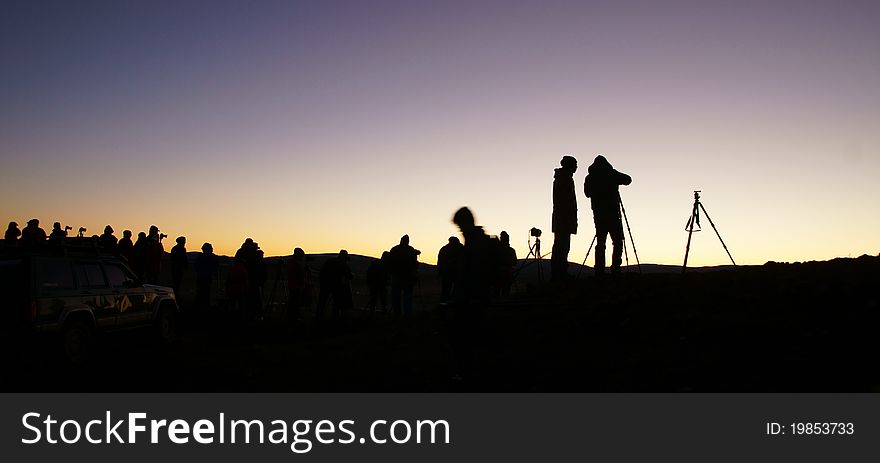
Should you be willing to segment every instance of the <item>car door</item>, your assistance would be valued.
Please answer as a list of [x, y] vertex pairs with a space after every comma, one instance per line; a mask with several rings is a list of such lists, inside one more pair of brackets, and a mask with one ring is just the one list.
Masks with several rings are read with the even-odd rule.
[[148, 323], [149, 316], [142, 286], [132, 286], [136, 278], [122, 264], [106, 261], [102, 263], [106, 278], [111, 289], [117, 310], [117, 328], [142, 325]]
[[82, 298], [77, 288], [71, 263], [68, 259], [61, 257], [36, 256], [32, 259], [33, 283], [33, 292], [35, 296], [36, 311], [34, 323], [36, 329], [40, 330], [45, 328], [58, 327], [62, 316], [65, 311], [83, 307]]
[[101, 265], [96, 261], [77, 261], [74, 265], [78, 290], [84, 304], [93, 308], [97, 328], [104, 329], [116, 327], [119, 310], [116, 304], [116, 298], [105, 277]]

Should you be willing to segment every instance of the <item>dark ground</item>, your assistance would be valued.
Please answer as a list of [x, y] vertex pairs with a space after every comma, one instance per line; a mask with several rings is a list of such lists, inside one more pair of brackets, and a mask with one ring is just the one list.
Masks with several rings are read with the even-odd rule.
[[390, 315], [359, 310], [367, 303], [361, 264], [355, 263], [355, 309], [338, 321], [317, 326], [311, 313], [304, 313], [302, 322], [291, 331], [283, 321], [284, 284], [268, 283], [266, 299], [272, 301], [265, 321], [244, 323], [221, 313], [223, 301], [217, 297], [217, 312], [204, 316], [191, 314], [191, 274], [180, 294], [184, 313], [177, 341], [164, 346], [145, 332], [106, 334], [99, 339], [92, 360], [81, 366], [64, 365], [46, 345], [18, 349], [3, 382], [5, 391], [145, 392], [150, 391], [290, 391], [531, 391], [586, 392], [609, 391], [724, 391], [851, 392], [880, 391], [880, 375], [876, 367], [880, 313], [880, 257], [791, 264], [774, 264], [691, 274], [624, 274], [598, 282], [591, 277], [558, 286], [537, 283], [518, 286], [515, 294], [491, 306], [475, 356], [479, 374], [463, 381], [455, 377], [447, 324], [438, 308], [438, 282], [431, 269], [424, 268], [421, 290], [416, 289], [416, 314], [396, 322]]

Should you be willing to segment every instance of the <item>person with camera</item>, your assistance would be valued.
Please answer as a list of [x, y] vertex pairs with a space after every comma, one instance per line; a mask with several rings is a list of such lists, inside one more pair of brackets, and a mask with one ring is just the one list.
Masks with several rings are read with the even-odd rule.
[[165, 233], [161, 234], [157, 226], [152, 225], [149, 230], [144, 248], [144, 276], [147, 283], [152, 284], [158, 284], [159, 275], [161, 271], [161, 264], [164, 253], [164, 247], [161, 240], [167, 236]]
[[68, 234], [67, 232], [70, 228], [69, 226], [62, 228], [60, 222], [55, 222], [53, 225], [53, 229], [48, 238], [49, 242], [55, 245], [61, 245], [64, 241]]
[[632, 181], [630, 176], [614, 169], [604, 156], [598, 155], [588, 170], [588, 174], [585, 179], [584, 188], [585, 195], [591, 199], [591, 206], [593, 213], [597, 239], [594, 270], [597, 277], [604, 274], [605, 264], [605, 246], [607, 234], [611, 236], [613, 247], [612, 254], [611, 273], [618, 273], [622, 262], [623, 242], [624, 237], [621, 219], [620, 206], [619, 185], [630, 185]]
[[554, 237], [551, 260], [551, 281], [562, 281], [567, 278], [568, 256], [570, 251], [571, 235], [577, 234], [577, 204], [573, 176], [577, 169], [577, 160], [571, 156], [564, 156], [560, 162], [561, 167], [555, 169], [553, 185], [553, 199], [552, 230]]

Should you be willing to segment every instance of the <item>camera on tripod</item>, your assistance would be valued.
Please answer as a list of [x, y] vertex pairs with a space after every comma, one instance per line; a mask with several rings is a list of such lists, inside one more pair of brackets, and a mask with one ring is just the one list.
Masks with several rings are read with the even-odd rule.
[[79, 227], [77, 236], [81, 238], [83, 237], [87, 230], [85, 227]]
[[530, 229], [530, 235], [531, 237], [540, 238], [542, 235], [542, 231], [539, 229], [535, 227], [534, 227]]
[[73, 229], [71, 228], [73, 227], [69, 226], [70, 225], [64, 227], [64, 231], [67, 232]]

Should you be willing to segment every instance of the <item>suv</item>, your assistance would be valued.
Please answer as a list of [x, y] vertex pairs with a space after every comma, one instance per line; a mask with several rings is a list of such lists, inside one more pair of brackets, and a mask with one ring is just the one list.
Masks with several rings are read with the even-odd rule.
[[0, 322], [2, 329], [20, 335], [27, 335], [44, 333], [60, 337], [62, 353], [70, 362], [79, 363], [86, 358], [96, 331], [106, 332], [141, 327], [154, 327], [160, 339], [171, 339], [179, 310], [173, 290], [166, 287], [144, 284], [135, 277], [123, 258], [99, 249], [96, 242], [90, 239], [69, 238], [64, 245], [47, 245], [31, 250], [13, 246], [0, 249], [0, 292], [4, 299]]

